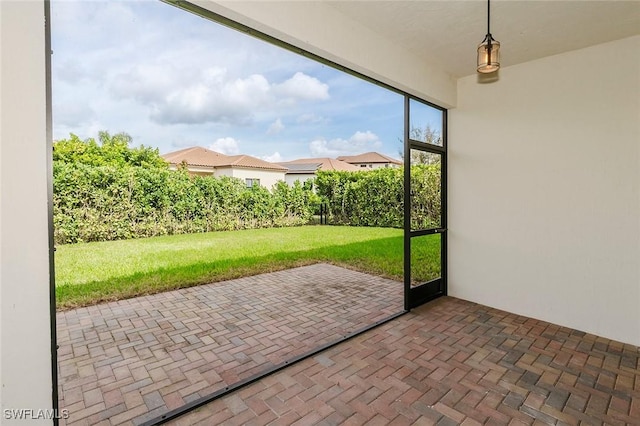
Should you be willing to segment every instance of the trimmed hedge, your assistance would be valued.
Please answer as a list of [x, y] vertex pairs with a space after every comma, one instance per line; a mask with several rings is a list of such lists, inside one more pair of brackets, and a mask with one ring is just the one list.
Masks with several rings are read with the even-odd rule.
[[270, 192], [265, 188], [259, 187], [247, 188], [240, 179], [226, 177], [200, 176], [191, 176], [185, 170], [173, 171], [158, 167], [124, 166], [103, 165], [97, 166], [79, 163], [55, 161], [53, 169], [54, 179], [54, 237], [57, 244], [125, 239], [160, 235], [271, 227], [296, 226], [308, 223], [316, 207], [316, 195], [297, 184], [292, 187], [280, 181]]
[[[82, 142], [76, 135], [54, 143], [54, 236], [56, 244], [124, 239], [173, 234], [304, 225], [317, 213], [320, 199], [328, 205], [329, 223], [338, 225], [392, 227], [403, 228], [403, 169], [384, 168], [363, 172], [319, 172], [316, 179], [303, 185], [297, 183], [291, 187], [281, 181], [269, 191], [262, 187], [247, 188], [242, 180], [228, 177], [192, 176], [186, 170], [170, 171], [156, 149], [146, 147], [128, 148], [131, 138], [123, 132], [113, 136], [101, 131], [99, 143], [90, 138]], [[441, 206], [440, 191], [440, 163], [412, 165], [412, 229], [421, 229], [439, 226]]]
[[[365, 172], [325, 171], [319, 172], [315, 183], [318, 195], [328, 204], [328, 218], [330, 223], [339, 225], [389, 227], [402, 228], [404, 221], [403, 168], [381, 168]], [[440, 163], [415, 165], [411, 167], [412, 196], [411, 223], [412, 229], [424, 229], [440, 226], [441, 199], [440, 190], [441, 169]]]

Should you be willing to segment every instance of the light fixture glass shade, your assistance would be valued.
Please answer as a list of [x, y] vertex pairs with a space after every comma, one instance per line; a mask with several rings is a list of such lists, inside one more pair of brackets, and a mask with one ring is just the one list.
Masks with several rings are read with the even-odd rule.
[[477, 60], [477, 71], [480, 73], [491, 73], [497, 71], [500, 66], [500, 57], [499, 53], [500, 47], [500, 43], [492, 38], [490, 33], [489, 33], [478, 47]]

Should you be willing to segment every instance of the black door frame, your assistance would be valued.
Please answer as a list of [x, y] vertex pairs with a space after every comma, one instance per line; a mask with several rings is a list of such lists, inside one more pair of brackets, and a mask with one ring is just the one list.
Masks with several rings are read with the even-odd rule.
[[[404, 249], [404, 307], [407, 311], [436, 298], [447, 294], [447, 174], [447, 110], [409, 95], [405, 95], [404, 104]], [[411, 150], [416, 150], [439, 155], [441, 167], [440, 193], [441, 197], [441, 210], [440, 227], [416, 230], [411, 229]], [[411, 272], [411, 238], [434, 234], [440, 234], [440, 277], [434, 279], [414, 287], [411, 286], [412, 277]], [[435, 145], [411, 139], [410, 106], [411, 100], [421, 103], [438, 110], [442, 113], [442, 146]]]

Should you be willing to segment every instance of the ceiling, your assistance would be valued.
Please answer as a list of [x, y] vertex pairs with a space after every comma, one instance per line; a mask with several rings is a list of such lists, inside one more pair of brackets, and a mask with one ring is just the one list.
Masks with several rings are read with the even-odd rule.
[[[564, 52], [640, 34], [640, 1], [587, 1], [583, 0], [561, 1], [532, 0], [528, 1], [507, 0], [497, 1], [491, 2], [491, 33], [501, 44], [501, 66], [508, 66]], [[457, 77], [475, 74], [476, 49], [486, 33], [487, 1], [415, 1], [397, 0], [375, 1], [327, 1], [328, 4], [350, 18], [371, 29], [382, 36], [404, 46], [410, 51]]]

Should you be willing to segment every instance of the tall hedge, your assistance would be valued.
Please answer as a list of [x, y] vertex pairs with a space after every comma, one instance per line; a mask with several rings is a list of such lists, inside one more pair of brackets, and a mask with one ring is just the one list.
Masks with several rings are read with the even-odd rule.
[[[329, 223], [355, 226], [404, 227], [404, 189], [402, 168], [381, 168], [365, 172], [319, 171], [315, 184], [318, 194], [328, 205]], [[415, 165], [411, 167], [412, 197], [411, 219], [412, 229], [422, 229], [440, 226], [441, 199], [440, 184], [441, 175], [440, 163]]]
[[302, 225], [309, 221], [314, 209], [314, 194], [298, 184], [290, 187], [283, 182], [278, 183], [271, 192], [262, 187], [246, 188], [245, 183], [237, 178], [205, 176], [191, 176], [185, 170], [171, 171], [166, 168], [135, 166], [97, 166], [74, 162], [54, 161], [54, 230], [55, 240], [57, 244], [123, 239], [170, 234]]
[[[291, 186], [279, 181], [270, 191], [261, 187], [246, 188], [244, 182], [236, 178], [189, 175], [186, 170], [170, 171], [157, 149], [143, 146], [131, 147], [132, 139], [128, 134], [101, 131], [97, 140], [91, 138], [82, 140], [76, 135], [55, 142], [53, 151], [54, 165], [54, 235], [57, 244], [123, 239], [170, 234], [302, 225], [309, 222], [320, 198], [327, 202], [331, 223], [358, 226], [403, 227], [403, 169], [386, 168], [363, 172], [319, 172], [315, 181]], [[438, 226], [440, 222], [440, 163], [412, 165], [412, 228], [419, 229]]]

